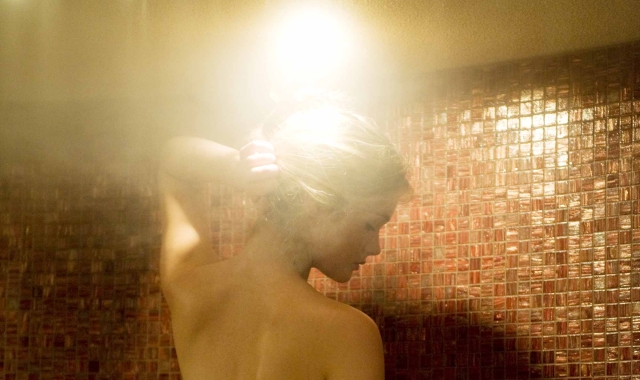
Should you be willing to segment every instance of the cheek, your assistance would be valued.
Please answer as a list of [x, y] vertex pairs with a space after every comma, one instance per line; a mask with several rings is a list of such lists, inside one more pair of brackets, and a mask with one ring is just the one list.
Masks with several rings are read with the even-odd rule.
[[319, 256], [330, 260], [335, 264], [361, 260], [363, 255], [370, 255], [379, 253], [379, 233], [365, 230], [366, 221], [347, 219], [329, 224], [321, 235], [317, 252]]
[[362, 239], [364, 238], [356, 234], [345, 231], [337, 235], [330, 241], [325, 242], [326, 251], [319, 253], [336, 265], [341, 266], [345, 264], [345, 263], [350, 264], [358, 259], [362, 256], [362, 252], [367, 250], [367, 241]]

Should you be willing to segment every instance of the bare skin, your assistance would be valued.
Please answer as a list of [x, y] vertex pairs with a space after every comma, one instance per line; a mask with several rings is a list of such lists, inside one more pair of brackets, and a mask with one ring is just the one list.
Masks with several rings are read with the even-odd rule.
[[272, 147], [267, 142], [255, 142], [238, 151], [206, 140], [191, 138], [177, 138], [168, 143], [159, 176], [163, 213], [164, 232], [161, 261], [162, 287], [171, 311], [174, 337], [182, 374], [185, 380], [208, 379], [242, 379], [377, 380], [385, 378], [382, 343], [376, 324], [359, 310], [322, 296], [306, 282], [312, 266], [338, 281], [347, 281], [366, 257], [380, 253], [378, 230], [387, 222], [395, 209], [396, 199], [381, 198], [363, 200], [342, 214], [330, 213], [310, 204], [308, 210], [309, 217], [300, 227], [300, 250], [286, 249], [274, 226], [265, 223], [249, 239], [242, 254], [225, 261], [218, 261], [211, 248], [208, 194], [208, 182], [229, 183], [258, 198], [274, 189], [278, 169]]

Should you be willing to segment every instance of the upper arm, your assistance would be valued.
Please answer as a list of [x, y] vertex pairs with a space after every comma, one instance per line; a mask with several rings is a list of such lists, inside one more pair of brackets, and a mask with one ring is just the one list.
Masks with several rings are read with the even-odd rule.
[[162, 285], [166, 293], [170, 293], [176, 284], [188, 278], [188, 274], [198, 267], [216, 261], [212, 251], [209, 210], [210, 212], [208, 184], [189, 184], [175, 179], [164, 173], [160, 172], [158, 177], [162, 212], [163, 233], [160, 268]]
[[342, 316], [335, 319], [334, 326], [329, 328], [334, 329], [335, 344], [331, 344], [328, 363], [327, 380], [348, 380], [352, 379], [373, 380], [384, 380], [384, 357], [382, 341], [379, 331], [375, 323], [368, 316], [356, 309], [351, 309]]
[[162, 285], [166, 293], [171, 293], [177, 287], [192, 283], [191, 278], [195, 268], [218, 261], [213, 254], [210, 226], [210, 208], [209, 183], [232, 184], [235, 177], [239, 151], [205, 139], [190, 137], [179, 137], [169, 140], [163, 149], [158, 176], [162, 212], [163, 234], [160, 269]]
[[161, 279], [163, 288], [169, 293], [178, 286], [183, 287], [187, 284], [193, 284], [195, 269], [218, 261], [212, 250], [210, 215], [209, 183], [225, 184], [249, 191], [255, 196], [269, 191], [275, 187], [275, 176], [278, 172], [272, 147], [269, 143], [256, 141], [245, 146], [240, 151], [205, 139], [185, 137], [178, 137], [169, 141], [164, 150], [158, 179], [162, 206], [162, 216], [164, 232], [162, 244], [161, 263]]

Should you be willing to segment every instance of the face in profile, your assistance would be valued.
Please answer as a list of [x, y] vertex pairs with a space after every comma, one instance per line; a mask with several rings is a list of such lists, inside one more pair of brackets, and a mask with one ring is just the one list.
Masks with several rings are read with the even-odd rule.
[[397, 205], [397, 197], [374, 197], [352, 203], [347, 209], [341, 212], [325, 212], [317, 217], [317, 222], [313, 226], [313, 231], [310, 231], [312, 252], [312, 266], [317, 268], [327, 276], [339, 282], [346, 282], [351, 278], [353, 271], [357, 270], [361, 264], [365, 263], [367, 257], [376, 255], [380, 253], [379, 233], [382, 226], [388, 222]]

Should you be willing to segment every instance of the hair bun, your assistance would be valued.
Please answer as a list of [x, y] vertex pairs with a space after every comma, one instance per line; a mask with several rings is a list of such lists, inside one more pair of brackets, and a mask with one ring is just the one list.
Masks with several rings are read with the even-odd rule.
[[275, 131], [288, 117], [296, 113], [302, 112], [325, 106], [335, 106], [341, 108], [350, 103], [347, 97], [337, 92], [331, 92], [316, 88], [304, 88], [296, 92], [288, 98], [280, 100], [277, 94], [272, 93], [271, 96], [276, 102], [276, 106], [264, 121], [261, 129], [262, 135], [265, 139], [271, 139]]

